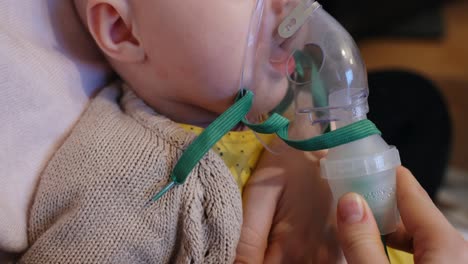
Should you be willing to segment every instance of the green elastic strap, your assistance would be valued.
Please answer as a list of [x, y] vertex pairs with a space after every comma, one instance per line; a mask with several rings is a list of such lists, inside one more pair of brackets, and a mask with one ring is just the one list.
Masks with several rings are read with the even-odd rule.
[[246, 90], [242, 90], [237, 97], [236, 103], [220, 116], [200, 134], [184, 152], [174, 168], [171, 177], [172, 181], [154, 196], [149, 202], [153, 202], [159, 199], [173, 187], [184, 183], [190, 173], [196, 165], [211, 148], [227, 133], [234, 127], [240, 123], [242, 118], [248, 113], [252, 105], [253, 99], [253, 92]]
[[353, 123], [344, 127], [340, 128], [312, 138], [304, 140], [294, 140], [288, 139], [288, 126], [280, 129], [276, 134], [282, 139], [289, 145], [294, 148], [305, 151], [314, 151], [333, 148], [338, 146], [362, 139], [375, 134], [381, 134], [373, 122], [367, 119], [365, 119]]
[[289, 145], [297, 149], [305, 151], [313, 151], [331, 148], [358, 140], [374, 134], [380, 134], [380, 132], [370, 120], [362, 120], [338, 129], [310, 139], [302, 140], [292, 140], [288, 138], [289, 120], [277, 114], [274, 114], [264, 122], [260, 124], [253, 124], [248, 122], [245, 118], [252, 105], [253, 99], [253, 92], [246, 90], [242, 90], [236, 99], [236, 103], [220, 116], [197, 137], [182, 155], [175, 167], [171, 175], [172, 181], [167, 185], [152, 198], [149, 203], [156, 201], [175, 186], [182, 184], [185, 182], [189, 174], [200, 160], [213, 146], [213, 145], [235, 126], [242, 122], [247, 126], [258, 133], [269, 134], [275, 133]]
[[293, 140], [288, 138], [289, 121], [285, 118], [278, 114], [274, 114], [262, 124], [250, 124], [244, 117], [243, 123], [253, 130], [259, 133], [267, 133], [269, 134], [275, 132], [285, 142], [292, 147], [304, 151], [314, 151], [332, 148], [348, 143], [376, 134], [382, 134], [380, 132], [372, 121], [366, 119], [358, 121], [346, 126], [312, 138], [304, 140]]

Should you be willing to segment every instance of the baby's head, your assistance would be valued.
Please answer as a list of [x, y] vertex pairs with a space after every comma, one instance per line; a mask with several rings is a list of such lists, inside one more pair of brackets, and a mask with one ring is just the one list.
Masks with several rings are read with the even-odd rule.
[[[203, 126], [210, 123], [232, 105], [239, 90], [251, 15], [257, 0], [134, 0], [74, 0], [75, 4], [85, 24], [98, 45], [116, 71], [144, 101], [158, 112], [167, 116], [175, 121]], [[249, 115], [256, 116], [272, 110], [285, 94], [285, 77], [277, 73], [271, 65], [263, 65], [266, 81], [256, 87], [247, 87], [255, 93], [254, 107]], [[274, 52], [273, 43], [275, 28], [286, 14], [283, 8], [289, 0], [265, 0], [265, 9], [270, 11], [269, 25], [262, 27], [262, 42], [267, 43], [256, 56], [271, 57]]]

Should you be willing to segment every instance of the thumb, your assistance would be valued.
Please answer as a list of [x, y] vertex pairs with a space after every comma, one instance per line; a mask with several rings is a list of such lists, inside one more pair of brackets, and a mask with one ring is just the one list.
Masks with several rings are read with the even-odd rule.
[[338, 234], [339, 240], [348, 263], [353, 264], [360, 263], [364, 264], [369, 263], [388, 263], [383, 246], [381, 242], [380, 234], [374, 218], [370, 209], [364, 199], [360, 196], [354, 193], [348, 193], [341, 198], [338, 203], [337, 220]]

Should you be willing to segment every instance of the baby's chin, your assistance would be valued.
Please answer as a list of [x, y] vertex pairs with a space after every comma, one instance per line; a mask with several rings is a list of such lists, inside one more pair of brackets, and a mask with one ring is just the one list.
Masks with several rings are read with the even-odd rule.
[[257, 95], [254, 97], [254, 101], [251, 110], [247, 116], [248, 120], [253, 122], [254, 121], [257, 123], [265, 120], [276, 107], [281, 103], [284, 98], [286, 94], [287, 88], [280, 90], [275, 90], [274, 92], [270, 93], [266, 96], [261, 96]]
[[271, 112], [276, 108], [272, 106], [265, 107], [263, 106], [256, 106], [254, 105], [251, 110], [247, 115], [247, 120], [252, 123], [261, 123], [265, 121], [270, 115], [271, 117]]

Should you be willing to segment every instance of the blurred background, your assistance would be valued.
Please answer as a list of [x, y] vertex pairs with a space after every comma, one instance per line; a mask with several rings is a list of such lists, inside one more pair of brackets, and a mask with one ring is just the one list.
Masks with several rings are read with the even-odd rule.
[[401, 154], [403, 163], [411, 169], [450, 221], [468, 238], [468, 168], [468, 0], [399, 0], [387, 1], [365, 0], [322, 0], [323, 6], [351, 32], [359, 46], [369, 71], [371, 117], [379, 126], [393, 126], [382, 129], [384, 138], [391, 144], [397, 145]]

